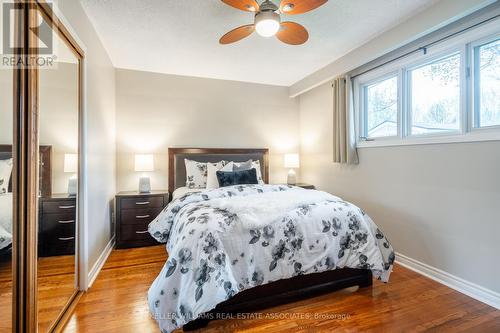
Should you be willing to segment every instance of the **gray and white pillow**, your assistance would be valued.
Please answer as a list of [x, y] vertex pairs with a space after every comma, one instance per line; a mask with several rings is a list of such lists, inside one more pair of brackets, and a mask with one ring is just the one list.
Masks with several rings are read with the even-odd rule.
[[[185, 159], [186, 173], [186, 187], [193, 189], [203, 189], [207, 187], [207, 180], [208, 170], [207, 166], [209, 163], [203, 162], [199, 162], [191, 160]], [[216, 163], [210, 163], [214, 166], [219, 169], [225, 165], [225, 161], [221, 161]]]
[[260, 184], [264, 184], [264, 183], [261, 170], [260, 161], [258, 160], [250, 160], [246, 162], [234, 162], [233, 172], [234, 171], [241, 171], [248, 170], [252, 168], [255, 168], [256, 170], [258, 183]]
[[234, 166], [232, 171], [245, 171], [250, 169], [253, 168], [252, 162], [254, 162], [251, 160], [249, 160], [245, 162], [235, 163], [234, 162]]
[[0, 195], [3, 194], [7, 193], [12, 172], [13, 163], [13, 159], [12, 158], [4, 160], [0, 160]]

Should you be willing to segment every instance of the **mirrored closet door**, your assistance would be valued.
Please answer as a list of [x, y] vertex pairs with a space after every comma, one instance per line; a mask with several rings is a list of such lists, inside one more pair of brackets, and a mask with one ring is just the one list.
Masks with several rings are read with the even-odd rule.
[[10, 29], [10, 33], [2, 35], [11, 38], [8, 49], [3, 48], [0, 56], [12, 58], [12, 66], [0, 66], [0, 332], [47, 332], [60, 331], [67, 316], [67, 311], [80, 294], [79, 287], [79, 253], [81, 241], [79, 235], [82, 200], [80, 181], [84, 176], [80, 167], [81, 153], [81, 126], [83, 98], [82, 82], [84, 53], [67, 28], [54, 13], [53, 4], [43, 0], [13, 1], [0, 8], [9, 12], [9, 24], [1, 25], [5, 29]]
[[13, 219], [13, 209], [14, 199], [13, 195], [12, 172], [14, 162], [13, 157], [13, 119], [14, 73], [12, 68], [0, 68], [0, 332], [12, 332], [13, 298], [13, 275], [12, 264], [13, 262], [12, 251], [15, 246]]
[[78, 210], [79, 191], [78, 187], [79, 165], [79, 57], [63, 34], [53, 33], [53, 62], [50, 66], [40, 67], [38, 71], [39, 152], [40, 160], [38, 210], [38, 255], [37, 284], [38, 332], [49, 332], [56, 324], [78, 291], [77, 286]]

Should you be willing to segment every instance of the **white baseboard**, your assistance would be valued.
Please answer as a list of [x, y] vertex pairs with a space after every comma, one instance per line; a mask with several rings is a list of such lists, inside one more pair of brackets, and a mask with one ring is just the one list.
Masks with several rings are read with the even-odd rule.
[[113, 249], [115, 244], [115, 236], [113, 236], [108, 243], [98, 259], [88, 274], [88, 278], [87, 281], [89, 281], [87, 287], [87, 289], [91, 287], [98, 275], [107, 260]]
[[451, 288], [475, 299], [498, 309], [500, 309], [500, 294], [471, 282], [467, 281], [463, 279], [441, 270], [423, 263], [399, 253], [396, 253], [396, 263], [397, 263], [409, 269], [447, 286]]

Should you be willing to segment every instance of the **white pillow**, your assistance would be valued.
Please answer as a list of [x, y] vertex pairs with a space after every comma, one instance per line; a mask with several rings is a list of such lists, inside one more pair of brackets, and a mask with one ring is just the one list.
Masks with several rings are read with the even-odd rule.
[[252, 167], [256, 169], [258, 183], [260, 184], [264, 184], [264, 180], [263, 179], [261, 170], [260, 161], [259, 160], [256, 160], [252, 161]]
[[0, 195], [8, 192], [8, 188], [12, 172], [13, 163], [13, 159], [12, 158], [4, 160], [0, 160]]
[[186, 173], [186, 187], [191, 189], [196, 188], [206, 188], [207, 167], [207, 163], [201, 163], [196, 161], [185, 159]]
[[4, 248], [5, 248], [11, 244], [12, 244], [12, 235], [5, 230], [1, 227], [0, 228], [0, 250]]
[[[258, 184], [264, 184], [259, 160], [253, 160], [252, 163], [252, 168], [256, 169]], [[242, 163], [237, 162], [234, 162], [234, 166], [235, 165], [239, 167], [242, 164], [247, 163], [245, 162], [240, 162]]]
[[7, 232], [12, 233], [12, 213], [13, 197], [12, 193], [8, 193], [6, 194], [0, 195], [0, 228], [4, 228]]
[[206, 189], [214, 189], [219, 188], [219, 184], [218, 179], [216, 173], [218, 171], [226, 171], [230, 172], [233, 171], [234, 162], [230, 162], [223, 166], [219, 167], [218, 165], [215, 165], [211, 163], [208, 163], [207, 168], [207, 178]]
[[186, 173], [186, 187], [192, 189], [197, 188], [201, 188], [203, 189], [207, 187], [207, 173], [208, 175], [207, 165], [211, 164], [219, 168], [223, 167], [226, 162], [222, 161], [215, 163], [198, 162], [196, 161], [185, 159]]

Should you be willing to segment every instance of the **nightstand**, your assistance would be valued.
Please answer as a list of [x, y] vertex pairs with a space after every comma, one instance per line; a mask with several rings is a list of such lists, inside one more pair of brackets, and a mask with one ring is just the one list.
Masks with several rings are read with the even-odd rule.
[[300, 187], [304, 189], [315, 189], [315, 186], [310, 184], [302, 183], [296, 183], [295, 186]]
[[168, 203], [169, 199], [168, 191], [153, 191], [150, 193], [126, 192], [120, 192], [115, 196], [116, 212], [116, 248], [123, 248], [140, 247], [145, 246], [156, 245], [159, 243], [151, 237], [148, 231], [148, 224], [153, 221]]
[[56, 256], [61, 255], [75, 255], [75, 249], [76, 215], [76, 197], [65, 194], [55, 195], [48, 197], [41, 197], [39, 203], [39, 242], [38, 249], [40, 257]]

